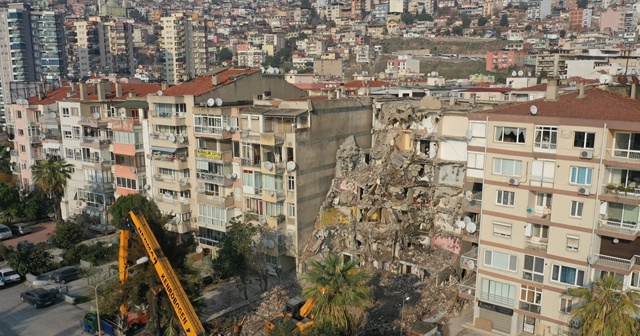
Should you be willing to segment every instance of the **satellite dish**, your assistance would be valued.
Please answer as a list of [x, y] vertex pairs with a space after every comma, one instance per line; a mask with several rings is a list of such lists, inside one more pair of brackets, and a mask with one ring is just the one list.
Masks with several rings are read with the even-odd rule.
[[288, 171], [293, 171], [295, 170], [297, 166], [295, 162], [293, 161], [289, 161], [288, 163], [287, 161], [286, 167]]
[[434, 72], [435, 76], [439, 76], [439, 73], [436, 71]]
[[99, 112], [95, 112], [94, 114], [93, 112], [93, 117], [94, 119], [98, 119], [100, 118], [100, 114]]
[[151, 154], [147, 154], [146, 157], [147, 159], [151, 159], [152, 155]]
[[162, 90], [159, 90], [156, 92], [157, 96], [162, 96], [163, 94]]
[[226, 174], [225, 177], [227, 179], [232, 179], [232, 178], [231, 174]]
[[187, 181], [185, 180], [181, 180], [179, 181], [181, 186], [185, 186], [187, 185]]
[[215, 101], [214, 100], [216, 106], [222, 106], [223, 102], [221, 98], [216, 98]]
[[587, 261], [589, 265], [593, 265], [597, 261], [597, 257], [593, 255], [589, 255], [591, 256], [588, 256]]
[[265, 68], [261, 66], [260, 69], [262, 74], [263, 73], [264, 74], [266, 70]]
[[269, 161], [265, 161], [264, 164], [264, 168], [267, 170], [271, 171], [273, 168], [273, 164]]
[[524, 74], [525, 73], [521, 70], [518, 71], [518, 76], [521, 76], [521, 78]]
[[236, 127], [230, 127], [230, 128], [229, 132], [234, 133], [236, 132]]
[[530, 111], [531, 115], [536, 115], [538, 112], [538, 110], [536, 106], [534, 105], [533, 104], [530, 108]]
[[637, 76], [633, 75], [632, 77], [631, 75], [631, 81], [632, 83], [638, 85], [636, 84], [640, 84], [640, 82]]
[[465, 135], [465, 136], [468, 141], [472, 139], [473, 135], [472, 131], [471, 129], [467, 129]]
[[151, 185], [149, 184], [145, 184], [144, 187], [145, 190], [150, 190], [151, 189]]
[[275, 68], [274, 70], [274, 74], [279, 74], [280, 72], [279, 68]]
[[465, 216], [463, 219], [463, 222], [466, 224], [464, 225], [471, 223], [471, 218], [469, 216]]
[[266, 224], [266, 219], [264, 217], [260, 217], [259, 222], [262, 224]]
[[474, 268], [475, 270], [475, 261], [471, 259], [468, 259], [466, 262], [466, 264], [468, 268], [473, 270]]
[[619, 84], [624, 85], [627, 83], [627, 79], [626, 76], [622, 75], [621, 75], [619, 76], [618, 76], [617, 80]]
[[172, 196], [170, 192], [165, 192], [164, 195], [164, 197], [171, 198]]
[[606, 84], [610, 82], [610, 76], [607, 74], [602, 74], [599, 78], [599, 83], [602, 84]]
[[201, 253], [203, 252], [203, 248], [201, 246], [197, 246], [195, 249], [196, 253]]
[[168, 137], [168, 140], [173, 143], [177, 142], [176, 141], [176, 136], [172, 134], [171, 133]]
[[466, 191], [465, 194], [465, 199], [468, 201], [472, 201], [474, 200], [474, 196], [472, 191]]
[[184, 135], [180, 134], [177, 137], [177, 141], [180, 143], [184, 143], [186, 139], [185, 139]]
[[49, 112], [49, 117], [50, 119], [54, 119], [56, 118], [56, 114], [52, 112], [50, 114]]
[[232, 179], [236, 179], [237, 178], [237, 174], [236, 173], [232, 173], [231, 176]]
[[126, 110], [125, 108], [121, 108], [118, 110], [121, 116], [125, 116], [126, 114]]
[[477, 229], [477, 227], [476, 223], [472, 222], [466, 224], [466, 231], [471, 234], [475, 233]]
[[517, 73], [514, 69], [511, 74], [513, 78], [514, 77], [517, 76]]
[[228, 131], [232, 130], [231, 129], [231, 126], [225, 126], [225, 130]]
[[527, 74], [528, 77], [531, 77], [532, 75], [533, 74], [529, 71]]
[[216, 101], [212, 98], [209, 98], [207, 101], [207, 106], [212, 107], [214, 106], [215, 102]]
[[463, 221], [458, 221], [456, 224], [456, 226], [460, 229], [464, 229], [466, 225], [467, 224]]

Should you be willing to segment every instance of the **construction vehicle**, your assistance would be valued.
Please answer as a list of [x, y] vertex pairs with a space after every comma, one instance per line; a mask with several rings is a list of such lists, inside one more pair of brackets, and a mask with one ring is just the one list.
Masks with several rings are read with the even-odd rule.
[[286, 321], [292, 322], [293, 330], [291, 330], [292, 335], [304, 335], [310, 331], [315, 325], [313, 318], [310, 314], [314, 304], [314, 300], [305, 301], [302, 297], [297, 296], [287, 301], [284, 312], [274, 317], [265, 324], [265, 332], [267, 336], [271, 336], [271, 331], [275, 329], [277, 325]]
[[[125, 225], [130, 229], [135, 230], [140, 237], [149, 258], [149, 261], [154, 267], [177, 316], [182, 328], [187, 336], [202, 336], [205, 332], [204, 328], [188, 298], [175, 272], [171, 266], [169, 261], [162, 251], [158, 242], [144, 216], [136, 214], [134, 211], [130, 211], [129, 216]], [[129, 230], [122, 229], [120, 235], [120, 247], [119, 262], [120, 278], [123, 282], [128, 276], [127, 268], [128, 256]], [[121, 305], [121, 312], [127, 308]]]

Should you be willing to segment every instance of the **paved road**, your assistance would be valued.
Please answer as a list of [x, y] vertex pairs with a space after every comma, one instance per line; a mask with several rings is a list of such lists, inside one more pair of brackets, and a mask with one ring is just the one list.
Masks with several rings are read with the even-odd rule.
[[13, 238], [6, 240], [2, 242], [5, 246], [11, 246], [15, 247], [18, 242], [25, 240], [29, 241], [33, 243], [45, 242], [49, 237], [51, 233], [55, 227], [55, 222], [44, 222], [31, 226], [33, 232], [22, 236], [18, 236], [14, 235]]
[[0, 291], [0, 335], [3, 336], [41, 335], [46, 336], [72, 336], [83, 335], [82, 330], [80, 328], [80, 322], [85, 313], [81, 308], [64, 302], [58, 302], [52, 306], [36, 309], [31, 305], [21, 302], [19, 298], [19, 294], [28, 289], [24, 284], [13, 285]]

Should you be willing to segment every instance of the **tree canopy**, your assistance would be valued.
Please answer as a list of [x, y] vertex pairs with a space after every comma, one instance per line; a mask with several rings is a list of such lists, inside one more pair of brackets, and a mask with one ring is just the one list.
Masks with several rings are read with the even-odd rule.
[[48, 272], [56, 268], [53, 257], [47, 250], [45, 244], [41, 243], [34, 246], [24, 247], [19, 248], [14, 252], [8, 254], [8, 264], [22, 276], [24, 276], [28, 273], [35, 275], [37, 275]]
[[64, 193], [67, 183], [71, 176], [71, 170], [74, 166], [66, 162], [66, 160], [52, 156], [44, 160], [39, 161], [31, 167], [31, 171], [33, 179], [36, 185], [40, 187], [54, 203], [53, 205], [55, 209], [56, 219], [58, 223], [62, 222], [62, 219], [60, 203]]
[[488, 23], [488, 19], [486, 17], [482, 16], [478, 18], [477, 25], [480, 26], [484, 26]]
[[218, 61], [222, 62], [227, 61], [231, 61], [233, 58], [233, 54], [229, 48], [223, 47], [218, 52]]
[[500, 19], [500, 21], [499, 25], [502, 27], [509, 27], [509, 20], [507, 14], [503, 14]]
[[98, 218], [89, 215], [82, 213], [84, 214], [76, 215], [65, 222], [58, 225], [56, 227], [52, 233], [51, 238], [51, 244], [56, 247], [67, 250], [72, 248], [83, 241], [87, 238], [86, 232], [89, 224], [93, 222], [99, 222]]
[[122, 196], [117, 198], [113, 205], [110, 206], [109, 210], [111, 214], [111, 225], [116, 228], [122, 228], [122, 225], [129, 216], [129, 211], [133, 210], [136, 211], [140, 211], [148, 222], [161, 222], [162, 216], [156, 204], [148, 200], [143, 196], [139, 194], [130, 194], [132, 195]]

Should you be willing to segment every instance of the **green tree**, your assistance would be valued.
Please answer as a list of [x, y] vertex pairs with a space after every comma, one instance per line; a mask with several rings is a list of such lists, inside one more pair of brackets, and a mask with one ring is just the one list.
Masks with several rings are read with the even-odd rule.
[[307, 281], [308, 285], [303, 291], [303, 297], [308, 300], [313, 300], [314, 304], [311, 312], [317, 324], [325, 324], [332, 325], [339, 330], [341, 335], [351, 335], [355, 333], [359, 321], [362, 317], [366, 304], [370, 301], [372, 294], [367, 284], [371, 277], [367, 272], [361, 271], [356, 268], [360, 262], [356, 260], [351, 260], [343, 264], [338, 256], [334, 254], [329, 254], [321, 262], [315, 260], [310, 263], [308, 271], [303, 275], [303, 279]]
[[71, 218], [67, 221], [56, 226], [51, 236], [51, 244], [56, 247], [67, 250], [72, 248], [83, 241], [87, 238], [86, 232], [89, 224], [98, 220], [86, 214], [80, 214]]
[[432, 15], [428, 14], [424, 8], [423, 8], [422, 12], [416, 16], [416, 20], [421, 21], [432, 21], [434, 20]]
[[462, 28], [469, 28], [471, 23], [471, 20], [468, 15], [464, 14], [462, 16]]
[[414, 18], [414, 16], [410, 13], [406, 12], [401, 15], [401, 21], [408, 25], [409, 25], [413, 24]]
[[564, 30], [560, 30], [559, 34], [560, 38], [564, 38], [565, 37], [567, 32], [565, 31], [567, 30], [562, 29]]
[[452, 34], [460, 36], [462, 36], [463, 32], [463, 28], [460, 26], [456, 26], [452, 28]]
[[589, 0], [578, 0], [577, 3], [577, 7], [580, 9], [586, 9], [588, 5]]
[[19, 215], [19, 210], [21, 206], [20, 201], [20, 194], [18, 188], [14, 186], [9, 185], [3, 182], [0, 182], [0, 204], [2, 204], [2, 208], [1, 211], [5, 214], [5, 218], [15, 217]]
[[527, 24], [525, 27], [525, 31], [528, 32], [530, 32], [533, 28], [531, 24]]
[[222, 62], [227, 61], [231, 61], [233, 58], [233, 54], [230, 49], [224, 47], [220, 49], [218, 53], [218, 61]]
[[[257, 251], [262, 251], [259, 238], [262, 231], [261, 227], [251, 223], [256, 218], [248, 213], [243, 221], [239, 216], [234, 218], [229, 221], [229, 228], [225, 236], [220, 240], [218, 253], [216, 257], [213, 261], [213, 270], [220, 278], [227, 278], [237, 276], [239, 279], [238, 288], [244, 295], [246, 301], [248, 299], [247, 288], [250, 281], [249, 277], [258, 269], [257, 264], [257, 260], [263, 255]], [[261, 277], [261, 282], [266, 280]]]
[[155, 202], [151, 202], [146, 198], [139, 194], [133, 194], [117, 198], [115, 202], [110, 206], [109, 210], [111, 214], [111, 225], [116, 228], [121, 228], [129, 216], [129, 212], [133, 210], [138, 211], [143, 215], [148, 222], [162, 222], [162, 216]]
[[502, 27], [509, 27], [509, 20], [507, 14], [503, 14], [500, 19], [500, 21], [499, 25]]
[[22, 276], [24, 276], [29, 273], [37, 275], [51, 271], [56, 267], [53, 257], [46, 249], [45, 244], [41, 243], [31, 247], [18, 248], [15, 252], [8, 254], [8, 264]]
[[488, 19], [486, 17], [482, 16], [478, 18], [477, 25], [480, 26], [484, 26], [488, 23]]
[[55, 210], [57, 224], [62, 222], [61, 206], [60, 205], [67, 183], [71, 176], [71, 170], [74, 166], [68, 163], [63, 159], [59, 159], [52, 156], [50, 158], [39, 161], [31, 167], [31, 171], [33, 179], [36, 185], [40, 187], [47, 195], [52, 202]]
[[640, 331], [640, 323], [635, 318], [640, 312], [640, 308], [637, 306], [640, 302], [640, 293], [622, 290], [622, 281], [613, 276], [608, 276], [593, 281], [588, 288], [575, 288], [569, 289], [568, 293], [579, 298], [583, 305], [573, 310], [572, 315], [583, 323], [580, 329], [580, 335], [585, 336], [598, 336], [602, 335], [621, 336], [636, 336]]
[[37, 219], [46, 218], [47, 215], [51, 213], [53, 209], [51, 203], [44, 192], [37, 185], [30, 193], [27, 197], [24, 198], [21, 204], [21, 216], [31, 219]]

